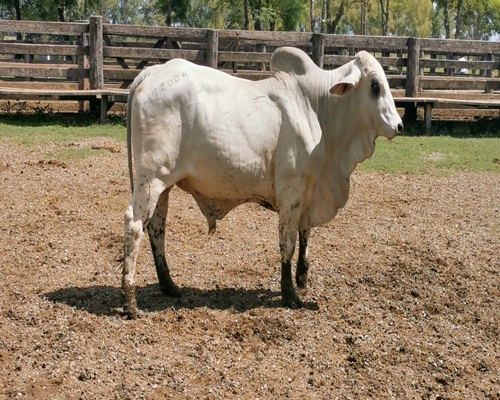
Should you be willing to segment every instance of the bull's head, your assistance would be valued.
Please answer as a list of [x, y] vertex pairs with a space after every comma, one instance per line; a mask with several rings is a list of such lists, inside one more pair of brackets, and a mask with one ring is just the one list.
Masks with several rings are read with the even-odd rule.
[[352, 99], [359, 113], [358, 117], [365, 123], [370, 130], [375, 130], [377, 136], [384, 136], [389, 139], [393, 138], [399, 133], [403, 132], [403, 123], [396, 109], [395, 105], [385, 73], [379, 62], [370, 54], [364, 51], [360, 51], [356, 56], [356, 60], [349, 74], [330, 89], [330, 93], [337, 96], [344, 96], [351, 92]]

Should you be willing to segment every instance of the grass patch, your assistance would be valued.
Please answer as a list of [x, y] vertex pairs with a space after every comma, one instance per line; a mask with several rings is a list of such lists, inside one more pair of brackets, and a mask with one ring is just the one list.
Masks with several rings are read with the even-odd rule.
[[437, 137], [398, 137], [390, 142], [383, 138], [378, 138], [374, 156], [360, 165], [361, 169], [368, 170], [374, 170], [392, 173], [419, 174], [432, 173], [445, 173], [449, 171], [479, 171], [500, 173], [500, 138], [456, 138], [444, 136]]
[[86, 115], [80, 116], [67, 116], [54, 114], [47, 116], [43, 115], [33, 118], [29, 115], [22, 116], [16, 115], [0, 117], [0, 140], [30, 146], [39, 143], [43, 144], [48, 143], [66, 143], [75, 141], [84, 138], [89, 138], [98, 137], [124, 141], [126, 138], [126, 130], [122, 118], [114, 118], [106, 125], [100, 125]]
[[68, 149], [63, 149], [53, 152], [48, 152], [47, 157], [61, 161], [70, 161], [76, 159], [81, 159], [93, 157], [99, 155], [108, 154], [108, 151], [102, 149], [80, 148], [66, 148]]

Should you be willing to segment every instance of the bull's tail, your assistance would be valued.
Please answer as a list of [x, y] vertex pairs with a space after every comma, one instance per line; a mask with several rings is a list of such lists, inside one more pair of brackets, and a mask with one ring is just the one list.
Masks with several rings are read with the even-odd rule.
[[132, 161], [132, 154], [131, 131], [131, 121], [132, 101], [136, 86], [134, 81], [130, 88], [128, 96], [127, 105], [127, 119], [126, 123], [127, 133], [127, 147], [128, 165], [131, 190], [133, 194], [134, 186], [133, 170]]
[[136, 78], [131, 85], [129, 91], [127, 103], [127, 119], [126, 123], [127, 131], [127, 147], [128, 165], [130, 181], [131, 188], [132, 194], [134, 190], [133, 164], [132, 166], [132, 146], [131, 129], [132, 107], [132, 103], [135, 90], [144, 80], [148, 75], [141, 73]]

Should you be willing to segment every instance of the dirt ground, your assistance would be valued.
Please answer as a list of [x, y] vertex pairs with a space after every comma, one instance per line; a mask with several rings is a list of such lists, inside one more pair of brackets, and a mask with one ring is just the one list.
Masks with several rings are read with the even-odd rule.
[[[79, 143], [22, 147], [3, 142], [0, 146], [0, 265], [0, 399], [369, 399], [500, 399], [500, 275], [500, 175], [471, 173], [417, 176], [354, 172], [351, 199], [334, 221], [313, 231], [310, 241], [311, 268], [305, 309], [293, 310], [282, 308], [279, 293], [280, 273], [276, 215], [256, 205], [240, 206], [219, 223], [216, 235], [207, 236], [207, 226], [193, 199], [177, 189], [172, 191], [167, 230], [167, 256], [174, 279], [184, 292], [181, 299], [168, 299], [159, 291], [147, 237], [141, 245], [137, 278], [140, 319], [132, 321], [122, 319], [120, 291], [123, 213], [129, 200], [125, 144], [93, 139]], [[84, 147], [96, 150], [91, 158], [56, 160], [54, 155], [66, 148]]]

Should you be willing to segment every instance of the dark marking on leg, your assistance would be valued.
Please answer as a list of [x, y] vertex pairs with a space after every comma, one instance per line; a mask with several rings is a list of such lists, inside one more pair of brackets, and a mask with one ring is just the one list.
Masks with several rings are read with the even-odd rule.
[[173, 297], [181, 297], [181, 291], [173, 281], [170, 276], [169, 270], [165, 256], [165, 232], [166, 214], [162, 209], [167, 210], [168, 194], [164, 196], [163, 193], [147, 227], [151, 247], [160, 287], [161, 291], [168, 296]]
[[281, 285], [282, 299], [285, 306], [294, 309], [303, 307], [303, 303], [299, 297], [296, 293], [294, 288], [293, 283], [291, 268], [291, 262], [282, 262], [281, 279]]
[[307, 258], [308, 239], [309, 235], [309, 230], [299, 230], [299, 252], [297, 264], [296, 269], [296, 283], [299, 289], [305, 289], [307, 284], [309, 266], [309, 262]]

